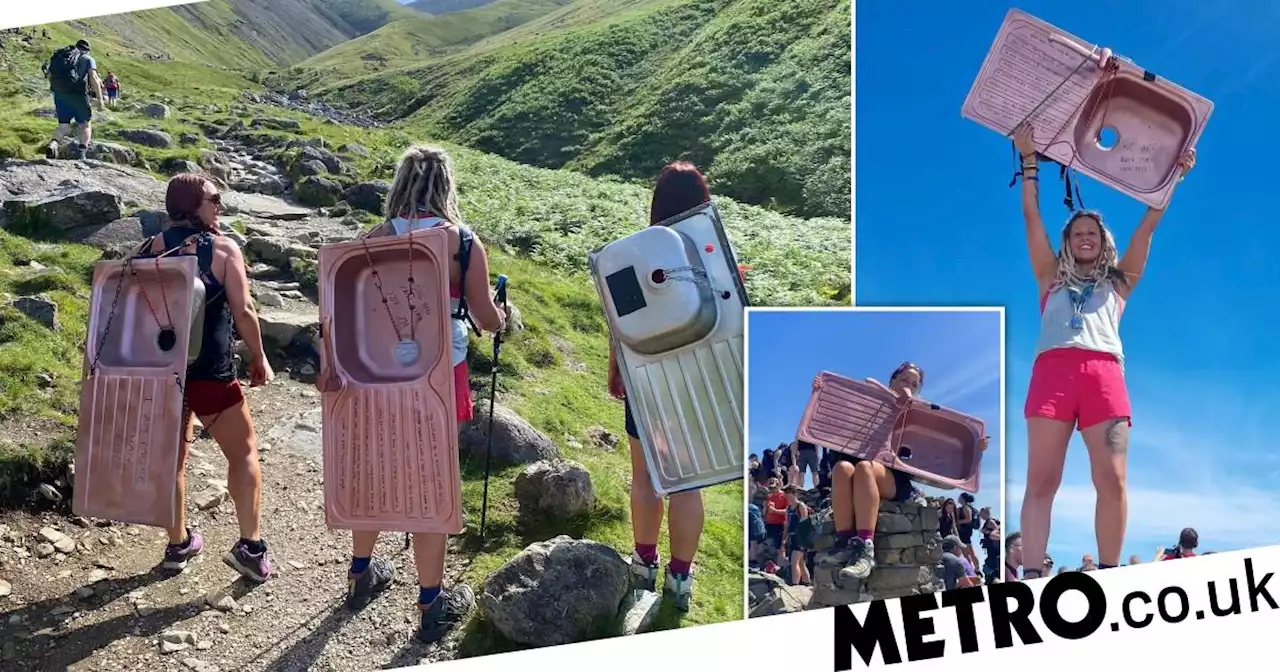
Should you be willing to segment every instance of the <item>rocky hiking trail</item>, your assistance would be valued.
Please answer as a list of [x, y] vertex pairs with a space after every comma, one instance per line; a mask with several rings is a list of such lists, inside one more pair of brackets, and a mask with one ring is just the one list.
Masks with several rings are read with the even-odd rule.
[[[225, 491], [226, 463], [215, 443], [201, 435], [187, 464], [189, 523], [205, 535], [205, 552], [178, 576], [159, 569], [165, 534], [158, 529], [73, 517], [66, 508], [68, 478], [40, 487], [46, 501], [34, 508], [0, 513], [0, 666], [7, 670], [361, 670], [396, 667], [453, 658], [469, 636], [488, 637], [463, 627], [432, 647], [417, 643], [416, 574], [402, 534], [384, 534], [377, 553], [397, 564], [395, 586], [357, 614], [344, 608], [350, 534], [326, 529], [323, 512], [319, 396], [314, 387], [318, 317], [314, 296], [314, 262], [318, 245], [354, 238], [363, 224], [341, 207], [311, 208], [275, 195], [224, 189], [224, 230], [243, 246], [252, 264], [250, 276], [276, 378], [270, 386], [246, 391], [260, 438], [263, 537], [272, 553], [277, 576], [259, 587], [246, 583], [219, 559], [237, 538], [234, 508]], [[616, 616], [625, 633], [646, 629], [658, 611], [651, 595], [633, 609], [625, 598], [627, 563], [610, 546], [551, 534], [473, 588], [490, 623], [528, 646], [586, 639], [589, 630]], [[0, 162], [0, 225], [40, 223], [44, 230], [24, 232], [34, 239], [74, 241], [102, 249], [104, 258], [116, 258], [164, 225], [162, 182], [133, 167], [97, 160], [44, 160]], [[557, 446], [501, 404], [495, 414], [495, 461], [532, 465], [515, 480], [516, 496], [525, 504], [572, 516], [593, 502], [590, 475], [576, 463], [560, 461]], [[225, 185], [268, 187], [280, 180], [275, 168], [229, 143], [198, 166]], [[446, 585], [468, 570], [470, 536], [451, 538]], [[5, 297], [6, 302], [37, 320], [57, 306], [38, 297]], [[346, 200], [379, 199], [384, 185], [369, 183], [347, 188]], [[464, 451], [484, 443], [480, 423], [463, 429]], [[488, 400], [477, 397], [477, 414], [483, 423]], [[564, 612], [559, 620], [538, 615], [541, 608]], [[603, 446], [618, 443], [606, 431], [597, 438]], [[116, 151], [103, 142], [96, 151], [108, 155]], [[577, 573], [588, 562], [590, 583]], [[317, 150], [318, 164], [335, 155]]]

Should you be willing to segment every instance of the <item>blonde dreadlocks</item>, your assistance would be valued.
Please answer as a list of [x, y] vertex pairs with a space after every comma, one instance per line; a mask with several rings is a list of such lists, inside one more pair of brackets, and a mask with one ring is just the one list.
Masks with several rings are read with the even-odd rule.
[[[1107, 280], [1126, 285], [1129, 279], [1118, 267], [1118, 254], [1113, 235], [1106, 226], [1100, 213], [1096, 211], [1081, 210], [1073, 213], [1062, 230], [1062, 241], [1057, 257], [1056, 283], [1062, 285], [1079, 289], [1091, 283], [1101, 284]], [[1087, 274], [1081, 273], [1071, 247], [1070, 236], [1074, 223], [1081, 218], [1089, 218], [1096, 221], [1100, 230], [1102, 241], [1102, 247], [1091, 271]]]
[[417, 145], [406, 150], [399, 161], [394, 179], [387, 197], [385, 215], [388, 220], [403, 216], [413, 220], [422, 208], [456, 225], [464, 224], [458, 207], [456, 187], [451, 160], [446, 150], [435, 146]]

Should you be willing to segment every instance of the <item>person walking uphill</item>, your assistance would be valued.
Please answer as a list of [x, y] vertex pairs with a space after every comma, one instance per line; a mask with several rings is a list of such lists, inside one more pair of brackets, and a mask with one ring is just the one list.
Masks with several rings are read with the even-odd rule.
[[[481, 330], [500, 333], [506, 329], [507, 318], [493, 300], [489, 283], [489, 265], [484, 245], [464, 223], [457, 203], [457, 189], [451, 158], [442, 148], [420, 145], [408, 148], [400, 160], [386, 200], [385, 221], [365, 234], [366, 238], [401, 235], [419, 230], [435, 228], [447, 231], [449, 248], [457, 251], [451, 257], [449, 273], [452, 318], [451, 358], [454, 374], [457, 416], [460, 425], [473, 419], [473, 409], [466, 358], [468, 342], [467, 320], [469, 316]], [[412, 541], [419, 588], [420, 627], [417, 638], [424, 643], [436, 643], [463, 621], [475, 604], [474, 592], [467, 585], [443, 586], [448, 536], [444, 534], [413, 534]], [[396, 569], [390, 561], [373, 556], [380, 532], [358, 531], [352, 533], [352, 560], [349, 571], [347, 607], [360, 609], [391, 584]], [[322, 392], [337, 390], [333, 370], [324, 370], [316, 383]]]
[[[631, 567], [637, 587], [655, 591], [659, 568], [658, 539], [664, 513], [664, 501], [653, 488], [636, 424], [617, 363], [615, 349], [610, 347], [608, 387], [611, 396], [624, 402], [626, 431], [628, 435], [632, 466], [631, 505], [634, 545]], [[687, 612], [692, 597], [693, 563], [703, 530], [704, 519], [703, 496], [699, 490], [671, 495], [667, 504], [671, 559], [665, 575], [665, 591], [674, 595], [677, 608]], [[711, 196], [706, 180], [696, 167], [686, 162], [668, 164], [660, 173], [652, 197], [650, 212], [650, 226], [710, 202]]]
[[170, 252], [197, 257], [200, 278], [206, 289], [202, 345], [198, 356], [188, 368], [185, 389], [186, 418], [179, 453], [176, 496], [177, 524], [168, 530], [169, 542], [165, 550], [163, 568], [180, 571], [203, 550], [203, 535], [185, 526], [185, 464], [194, 436], [193, 419], [198, 418], [220, 448], [228, 462], [228, 488], [235, 507], [241, 538], [223, 558], [225, 563], [253, 582], [265, 582], [272, 574], [272, 563], [260, 534], [262, 484], [257, 437], [248, 404], [236, 375], [232, 354], [234, 332], [238, 330], [250, 352], [250, 385], [256, 387], [268, 384], [274, 375], [264, 351], [258, 318], [253, 306], [244, 258], [238, 244], [221, 234], [218, 216], [222, 208], [221, 197], [213, 183], [202, 176], [188, 173], [173, 177], [167, 187], [166, 210], [173, 224], [138, 247], [133, 258], [155, 258]]
[[[1097, 495], [1095, 517], [1100, 570], [1119, 565], [1127, 518], [1127, 452], [1132, 415], [1124, 371], [1124, 352], [1119, 333], [1120, 321], [1134, 288], [1145, 271], [1154, 233], [1165, 212], [1149, 208], [1139, 223], [1123, 256], [1119, 255], [1116, 245], [1099, 212], [1073, 211], [1061, 232], [1060, 249], [1055, 253], [1041, 216], [1038, 201], [1038, 156], [1032, 128], [1025, 123], [1014, 131], [1014, 146], [1022, 158], [1021, 202], [1031, 265], [1037, 285], [1041, 311], [1040, 334], [1024, 410], [1027, 426], [1028, 448], [1026, 484], [1020, 519], [1025, 561], [1024, 575], [1044, 576], [1040, 570], [1049, 539], [1052, 506], [1062, 479], [1068, 445], [1077, 426], [1085, 442]], [[1183, 175], [1195, 165], [1194, 150], [1179, 157], [1178, 165]]]
[[73, 158], [83, 158], [92, 140], [92, 105], [89, 94], [91, 89], [96, 95], [98, 109], [103, 110], [104, 91], [97, 72], [96, 63], [90, 53], [90, 44], [84, 39], [55, 51], [48, 63], [46, 75], [49, 79], [58, 125], [53, 138], [46, 150], [47, 159], [56, 159], [61, 141], [71, 133], [74, 123], [77, 143], [73, 148]]

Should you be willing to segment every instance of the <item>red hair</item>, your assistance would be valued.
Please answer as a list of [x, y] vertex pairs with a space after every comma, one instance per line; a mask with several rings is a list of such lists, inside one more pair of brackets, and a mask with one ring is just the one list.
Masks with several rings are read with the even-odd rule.
[[679, 161], [668, 164], [659, 174], [652, 198], [650, 212], [650, 226], [711, 201], [710, 191], [706, 179], [695, 166], [687, 162]]
[[196, 214], [207, 197], [205, 190], [208, 179], [203, 176], [192, 173], [183, 173], [172, 177], [168, 184], [165, 201], [166, 205], [166, 210], [170, 220], [175, 223], [188, 222], [203, 228], [210, 228], [210, 224], [200, 221]]

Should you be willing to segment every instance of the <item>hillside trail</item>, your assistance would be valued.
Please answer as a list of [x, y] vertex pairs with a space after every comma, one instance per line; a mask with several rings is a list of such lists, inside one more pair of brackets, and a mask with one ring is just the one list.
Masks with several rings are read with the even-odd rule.
[[[270, 385], [246, 391], [260, 440], [263, 486], [261, 507], [263, 536], [273, 557], [276, 575], [263, 585], [251, 585], [219, 559], [238, 538], [233, 505], [225, 493], [226, 462], [215, 442], [202, 435], [194, 445], [186, 468], [189, 524], [205, 535], [205, 550], [180, 575], [160, 570], [166, 534], [158, 529], [76, 517], [54, 511], [0, 513], [0, 567], [12, 580], [0, 609], [0, 668], [11, 670], [145, 670], [244, 671], [325, 670], [340, 672], [397, 667], [454, 658], [461, 631], [430, 647], [417, 642], [416, 574], [402, 534], [383, 534], [376, 554], [394, 561], [398, 572], [393, 586], [358, 613], [348, 612], [344, 603], [350, 548], [349, 532], [328, 530], [324, 522], [320, 438], [319, 395], [311, 384], [292, 378], [298, 370], [313, 375], [308, 366], [272, 361], [278, 375]], [[301, 317], [314, 316], [316, 307], [293, 292], [286, 305], [272, 310]], [[466, 557], [454, 548], [450, 546], [446, 586], [467, 569]], [[287, 227], [325, 226], [316, 212], [303, 219], [295, 208], [288, 216]], [[285, 203], [274, 198], [231, 193], [228, 200], [249, 199], [260, 211]]]

